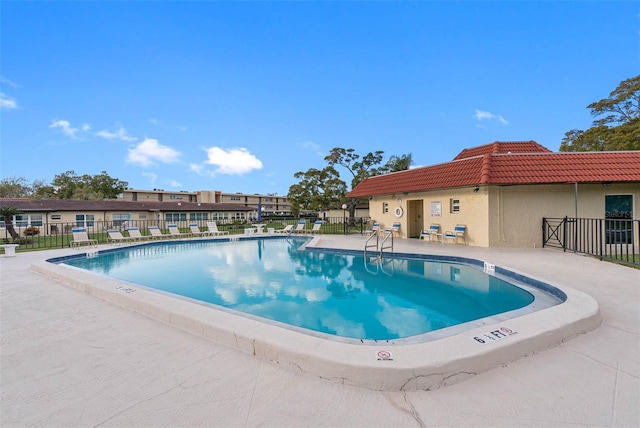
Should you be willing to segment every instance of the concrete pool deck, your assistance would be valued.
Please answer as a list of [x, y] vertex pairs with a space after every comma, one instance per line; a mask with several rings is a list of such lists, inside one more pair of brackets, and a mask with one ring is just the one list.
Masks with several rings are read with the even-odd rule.
[[[599, 304], [603, 324], [595, 330], [516, 361], [476, 375], [461, 383], [432, 391], [381, 392], [337, 384], [276, 365], [81, 293], [32, 271], [31, 265], [51, 257], [72, 254], [77, 250], [20, 253], [14, 258], [1, 258], [2, 396], [1, 426], [321, 426], [449, 426], [453, 425], [496, 426], [640, 426], [640, 416], [637, 405], [640, 400], [640, 271], [572, 254], [543, 249], [488, 249], [397, 240], [395, 251], [451, 255], [485, 260], [555, 284], [562, 284], [592, 296]], [[320, 246], [362, 249], [362, 236], [322, 236]]]

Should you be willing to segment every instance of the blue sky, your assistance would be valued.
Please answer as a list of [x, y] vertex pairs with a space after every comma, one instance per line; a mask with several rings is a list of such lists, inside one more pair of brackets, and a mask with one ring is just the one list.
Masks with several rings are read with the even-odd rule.
[[[286, 195], [296, 172], [325, 166], [324, 158], [333, 147], [353, 148], [360, 154], [383, 149], [386, 157], [411, 153], [416, 167], [451, 161], [462, 149], [499, 141], [534, 140], [556, 152], [566, 131], [588, 128], [593, 120], [586, 105], [605, 97], [623, 80], [640, 74], [640, 5], [636, 2], [537, 1], [533, 2], [137, 2], [32, 2], [4, 0], [0, 5], [0, 97], [1, 115], [0, 178], [21, 177], [51, 181], [55, 175], [72, 169], [79, 175], [106, 172], [138, 189], [205, 190]], [[351, 176], [341, 170], [343, 180], [350, 184]]]

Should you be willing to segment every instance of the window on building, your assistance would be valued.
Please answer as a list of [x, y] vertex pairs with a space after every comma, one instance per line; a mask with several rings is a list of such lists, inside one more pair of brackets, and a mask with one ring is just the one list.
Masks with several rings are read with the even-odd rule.
[[234, 212], [233, 215], [232, 219], [235, 220], [244, 220], [246, 217], [244, 212]]
[[17, 227], [29, 227], [27, 226], [39, 227], [43, 225], [43, 216], [40, 214], [21, 214], [14, 216], [14, 225]]
[[208, 220], [208, 213], [204, 212], [193, 212], [195, 213], [190, 213], [189, 216], [190, 221], [204, 221]]
[[241, 199], [241, 197], [239, 196], [232, 196], [231, 195], [230, 200], [235, 201], [240, 201]]
[[183, 196], [181, 195], [169, 195], [169, 199], [172, 200], [182, 200], [183, 198]]
[[94, 226], [94, 222], [95, 216], [92, 214], [76, 214], [75, 218], [77, 222], [75, 222], [77, 227], [92, 227]]
[[63, 217], [59, 214], [55, 214], [51, 215], [51, 220], [56, 221], [60, 221], [62, 218]]
[[165, 220], [168, 222], [174, 222], [185, 221], [187, 220], [186, 213], [182, 213], [178, 212], [179, 213], [165, 213]]
[[228, 220], [229, 218], [229, 213], [227, 212], [216, 212], [212, 213], [212, 219], [215, 220]]
[[129, 220], [129, 214], [127, 213], [114, 213], [112, 217], [113, 221], [113, 226], [118, 227], [123, 225], [123, 223]]
[[454, 198], [450, 199], [450, 212], [453, 213], [459, 213], [460, 211], [460, 200], [458, 199], [452, 199]]
[[387, 214], [389, 211], [389, 204], [386, 202], [384, 202], [382, 206], [382, 212], [383, 214]]

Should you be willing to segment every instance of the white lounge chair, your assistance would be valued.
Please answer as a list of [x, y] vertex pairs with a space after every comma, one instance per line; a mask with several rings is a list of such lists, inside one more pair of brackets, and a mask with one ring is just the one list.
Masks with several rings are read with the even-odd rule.
[[149, 226], [148, 229], [151, 235], [150, 235], [152, 239], [161, 239], [168, 238], [172, 237], [168, 234], [165, 234], [161, 232], [160, 228], [157, 226]]
[[207, 236], [214, 236], [213, 232], [209, 230], [205, 231], [200, 230], [198, 225], [194, 223], [193, 223], [189, 225], [191, 232], [192, 236], [198, 236], [202, 237]]
[[217, 226], [217, 223], [214, 221], [210, 221], [212, 222], [207, 222], [208, 231], [214, 236], [227, 235], [229, 235], [229, 231], [220, 231]]
[[299, 220], [295, 228], [294, 230], [293, 228], [293, 233], [305, 233], [308, 231], [305, 229], [306, 223], [306, 221], [304, 220]]
[[118, 244], [126, 242], [132, 242], [137, 240], [136, 238], [128, 236], [123, 236], [121, 232], [118, 230], [107, 230], [108, 237], [107, 240], [109, 243]]
[[176, 224], [169, 224], [167, 225], [170, 235], [173, 237], [180, 238], [185, 237], [183, 238], [189, 237], [192, 235], [189, 233], [183, 233], [181, 232]]
[[98, 243], [98, 240], [89, 238], [86, 228], [73, 228], [72, 231], [73, 240], [70, 242], [71, 248], [79, 248], [82, 244], [86, 244], [90, 246], [97, 247]]
[[315, 220], [313, 227], [310, 231], [311, 234], [316, 234], [314, 233], [322, 234], [321, 227], [323, 223], [321, 220], [317, 220], [316, 222]]
[[293, 232], [294, 225], [287, 225], [282, 229], [280, 229], [274, 230], [274, 233], [283, 234], [289, 234]]
[[458, 224], [455, 227], [453, 231], [446, 231], [444, 235], [444, 243], [448, 240], [452, 240], [454, 244], [457, 244], [459, 238], [462, 238], [463, 242], [467, 245], [466, 232], [466, 226]]
[[142, 235], [138, 227], [131, 227], [126, 229], [129, 235], [129, 237], [133, 238], [136, 240], [145, 240], [150, 238], [147, 236]]

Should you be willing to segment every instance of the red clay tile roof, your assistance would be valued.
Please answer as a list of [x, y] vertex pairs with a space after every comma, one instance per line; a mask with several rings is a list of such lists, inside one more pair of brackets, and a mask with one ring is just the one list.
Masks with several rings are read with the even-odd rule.
[[497, 141], [490, 144], [475, 147], [462, 150], [454, 159], [455, 160], [463, 159], [487, 154], [510, 153], [548, 153], [552, 151], [532, 140], [530, 141], [500, 142]]
[[380, 176], [370, 177], [358, 184], [347, 196], [352, 197], [361, 197], [391, 194], [401, 192], [415, 192], [458, 187], [483, 185], [550, 184], [556, 183], [629, 182], [640, 182], [640, 151], [617, 152], [583, 152], [561, 153], [546, 152], [530, 153], [490, 154], [457, 160], [442, 164], [403, 171]]
[[0, 207], [14, 207], [26, 212], [79, 211], [148, 211], [171, 212], [197, 211], [201, 212], [208, 211], [253, 211], [253, 209], [237, 204], [206, 203], [182, 202], [169, 202], [151, 201], [151, 202], [112, 200], [79, 200], [45, 199], [11, 198], [0, 198]]

